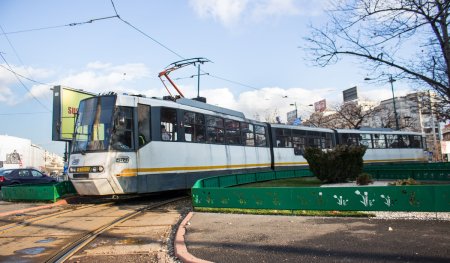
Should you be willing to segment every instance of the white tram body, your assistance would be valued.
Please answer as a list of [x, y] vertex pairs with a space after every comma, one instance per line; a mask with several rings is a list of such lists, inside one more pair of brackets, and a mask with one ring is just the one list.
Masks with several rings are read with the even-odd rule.
[[[264, 123], [246, 119], [243, 113], [183, 98], [175, 101], [137, 96], [111, 94], [85, 99], [80, 104], [77, 118], [69, 163], [69, 177], [80, 195], [108, 195], [146, 193], [190, 188], [198, 179], [222, 174], [254, 172], [275, 169], [291, 169], [298, 166], [306, 166], [307, 162], [302, 155], [304, 148], [308, 147], [331, 148], [338, 143], [353, 142], [366, 145], [368, 149], [364, 158], [366, 162], [410, 161], [424, 161], [421, 135], [417, 133], [391, 132], [369, 132], [354, 130], [338, 130]], [[395, 147], [387, 146], [389, 136], [395, 136], [407, 142], [409, 146]], [[374, 147], [374, 138], [381, 143], [381, 134], [385, 141], [384, 148]], [[370, 144], [365, 141], [357, 138], [370, 138]]]

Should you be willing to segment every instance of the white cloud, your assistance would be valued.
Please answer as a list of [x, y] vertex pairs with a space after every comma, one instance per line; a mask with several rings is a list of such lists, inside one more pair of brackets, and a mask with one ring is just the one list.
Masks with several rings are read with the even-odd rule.
[[297, 15], [300, 13], [300, 9], [296, 6], [293, 0], [269, 0], [265, 1], [257, 2], [253, 11], [253, 16], [258, 19], [263, 18], [267, 16], [278, 16]]
[[[8, 105], [15, 105], [20, 103], [25, 100], [29, 97], [31, 97], [28, 92], [27, 89], [33, 92], [33, 82], [27, 79], [45, 79], [53, 75], [54, 75], [54, 71], [46, 69], [41, 68], [25, 67], [10, 65], [1, 64], [0, 71], [0, 101]], [[17, 73], [18, 75], [17, 77], [13, 72]], [[18, 81], [18, 77], [22, 81], [20, 82]], [[27, 94], [24, 96], [20, 94]], [[49, 90], [48, 86], [45, 87]]]
[[282, 17], [299, 15], [310, 16], [314, 16], [322, 14], [325, 4], [328, 0], [311, 1], [305, 0], [296, 1], [294, 0], [190, 0], [190, 4], [196, 14], [203, 19], [211, 18], [219, 22], [224, 26], [228, 28], [232, 28], [242, 22], [259, 22], [264, 21], [268, 18], [272, 17]]
[[114, 65], [97, 62], [89, 63], [84, 70], [64, 76], [57, 82], [62, 85], [97, 93], [112, 91], [118, 92], [139, 93], [136, 89], [130, 89], [128, 84], [132, 82], [149, 76], [150, 72], [148, 67], [141, 63], [133, 63], [121, 65]]
[[215, 20], [217, 20], [225, 26], [230, 27], [238, 23], [241, 16], [246, 7], [248, 0], [191, 0], [190, 3], [191, 6], [198, 15], [202, 18], [212, 18]]

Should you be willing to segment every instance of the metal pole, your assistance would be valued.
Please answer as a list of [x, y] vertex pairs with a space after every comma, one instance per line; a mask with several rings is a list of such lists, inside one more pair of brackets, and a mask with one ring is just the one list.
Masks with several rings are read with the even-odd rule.
[[198, 92], [197, 97], [201, 97], [199, 96], [200, 84], [200, 63], [198, 63]]
[[298, 118], [298, 111], [296, 102], [293, 104], [295, 105], [296, 115], [295, 116], [297, 120]]
[[396, 81], [392, 78], [392, 74], [389, 79], [389, 81], [391, 85], [392, 94], [393, 104], [395, 119], [396, 126], [396, 130], [399, 130], [399, 125], [397, 112], [396, 107], [395, 97], [394, 92], [393, 82], [395, 82]]

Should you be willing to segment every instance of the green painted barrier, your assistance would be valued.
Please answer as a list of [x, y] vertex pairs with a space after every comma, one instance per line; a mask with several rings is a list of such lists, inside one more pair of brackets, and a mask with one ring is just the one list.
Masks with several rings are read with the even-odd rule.
[[12, 201], [50, 201], [55, 202], [64, 195], [73, 194], [77, 193], [75, 189], [70, 181], [66, 181], [53, 184], [45, 184], [23, 185], [18, 185], [12, 186], [2, 187], [1, 191], [3, 200]]
[[[313, 176], [308, 169], [285, 171], [274, 171], [258, 173], [236, 174], [208, 178], [197, 181], [192, 190], [193, 207], [234, 208], [293, 210], [330, 210], [353, 211], [413, 211], [450, 212], [450, 184], [436, 185], [388, 186], [326, 187], [287, 187], [265, 188], [231, 188], [231, 186], [256, 182], [278, 179], [307, 176]], [[374, 165], [364, 167], [364, 171], [371, 174], [375, 179], [403, 179], [412, 178], [418, 180], [433, 181], [437, 180], [444, 181], [450, 181], [450, 165], [438, 163], [402, 164]]]
[[301, 187], [263, 188], [203, 188], [196, 186], [192, 189], [193, 207], [231, 208], [254, 209], [297, 210], [375, 211], [416, 211], [439, 212], [450, 212], [450, 185], [429, 185], [427, 186], [388, 186], [384, 187], [374, 186], [350, 187]]

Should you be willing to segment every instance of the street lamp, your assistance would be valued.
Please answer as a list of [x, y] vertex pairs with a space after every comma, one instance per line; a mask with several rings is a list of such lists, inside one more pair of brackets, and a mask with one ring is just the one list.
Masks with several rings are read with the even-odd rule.
[[[395, 98], [393, 82], [397, 81], [391, 77], [393, 76], [391, 74], [388, 81], [390, 82], [391, 86], [392, 95], [393, 105], [395, 120], [396, 126], [396, 130], [399, 130], [399, 125], [397, 112]], [[370, 78], [365, 78], [364, 80], [368, 81], [373, 80]]]
[[298, 117], [298, 111], [296, 102], [293, 103], [295, 104], [290, 104], [290, 106], [295, 106], [295, 119], [299, 118]]

